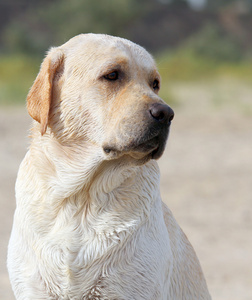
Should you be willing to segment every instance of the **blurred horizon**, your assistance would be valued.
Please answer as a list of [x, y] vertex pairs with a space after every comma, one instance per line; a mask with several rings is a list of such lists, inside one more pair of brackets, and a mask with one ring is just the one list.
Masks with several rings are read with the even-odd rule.
[[252, 78], [252, 31], [252, 0], [128, 0], [120, 1], [114, 0], [104, 1], [100, 0], [94, 1], [90, 0], [80, 1], [54, 0], [56, 1], [42, 0], [35, 1], [29, 0], [1, 0], [0, 5], [0, 105], [23, 104], [27, 93], [39, 69], [40, 64], [47, 50], [52, 46], [59, 46], [75, 35], [88, 32], [103, 33], [120, 36], [129, 39], [145, 48], [155, 56], [163, 79], [164, 93], [168, 93], [167, 97], [170, 97], [168, 90], [170, 82], [198, 80], [205, 78], [212, 79], [220, 76], [236, 78], [250, 83]]
[[[212, 26], [216, 38], [222, 38], [229, 43], [230, 50], [224, 53], [234, 59], [238, 59], [242, 55], [247, 55], [252, 46], [252, 34], [249, 28], [252, 23], [252, 0], [125, 0], [120, 2], [116, 0], [87, 0], [83, 1], [75, 0], [69, 2], [65, 0], [39, 0], [35, 2], [31, 0], [1, 0], [0, 5], [0, 54], [19, 53], [34, 55], [41, 55], [51, 46], [58, 46], [77, 34], [89, 32], [116, 35], [129, 39], [145, 47], [150, 51], [157, 53], [164, 50], [177, 48], [190, 38]], [[235, 48], [237, 53], [233, 54]]]

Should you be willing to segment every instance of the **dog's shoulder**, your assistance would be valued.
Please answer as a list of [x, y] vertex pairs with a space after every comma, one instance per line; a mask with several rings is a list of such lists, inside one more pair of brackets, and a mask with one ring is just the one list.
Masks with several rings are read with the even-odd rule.
[[[210, 295], [209, 295], [206, 283], [199, 261], [193, 248], [186, 235], [183, 231], [178, 224], [169, 208], [162, 202], [162, 207], [164, 220], [168, 233], [172, 252], [173, 260], [173, 269], [171, 279], [170, 290], [170, 294], [173, 295], [174, 299], [182, 299], [189, 300], [193, 299], [206, 300], [211, 299]], [[180, 280], [183, 278], [184, 285], [178, 288]]]
[[162, 202], [162, 205], [164, 220], [169, 235], [170, 241], [174, 255], [178, 258], [177, 250], [179, 249], [182, 254], [181, 256], [185, 260], [184, 255], [189, 256], [185, 259], [190, 259], [196, 258], [196, 255], [191, 244], [190, 243], [187, 237], [175, 219], [171, 211], [167, 206], [166, 204]]

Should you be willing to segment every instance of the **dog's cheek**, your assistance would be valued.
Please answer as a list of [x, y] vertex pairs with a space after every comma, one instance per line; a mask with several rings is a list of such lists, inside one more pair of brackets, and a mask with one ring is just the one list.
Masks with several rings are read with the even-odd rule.
[[106, 128], [108, 128], [106, 138], [106, 144], [114, 145], [116, 149], [123, 151], [124, 148], [134, 147], [143, 137], [148, 127], [148, 120], [144, 113], [141, 109], [137, 110], [135, 106], [130, 109], [127, 109], [119, 114], [119, 116], [110, 116]]

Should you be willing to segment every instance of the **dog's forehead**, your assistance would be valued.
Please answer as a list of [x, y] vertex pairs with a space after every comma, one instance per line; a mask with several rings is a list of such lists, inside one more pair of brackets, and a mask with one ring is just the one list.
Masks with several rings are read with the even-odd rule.
[[129, 60], [147, 70], [151, 70], [156, 69], [156, 66], [154, 60], [150, 54], [142, 47], [128, 40], [121, 38], [107, 35], [99, 34], [83, 34], [73, 38], [66, 43], [62, 47], [66, 52], [68, 56], [78, 60], [79, 64], [83, 60], [87, 61], [87, 60], [91, 63], [100, 63], [113, 60]]

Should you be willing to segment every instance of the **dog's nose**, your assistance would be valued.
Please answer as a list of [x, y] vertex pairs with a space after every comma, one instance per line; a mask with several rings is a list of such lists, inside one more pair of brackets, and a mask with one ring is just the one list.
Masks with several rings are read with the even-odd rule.
[[169, 124], [173, 119], [174, 117], [174, 112], [168, 105], [159, 103], [155, 103], [150, 106], [150, 113], [153, 118], [161, 123], [165, 124]]

